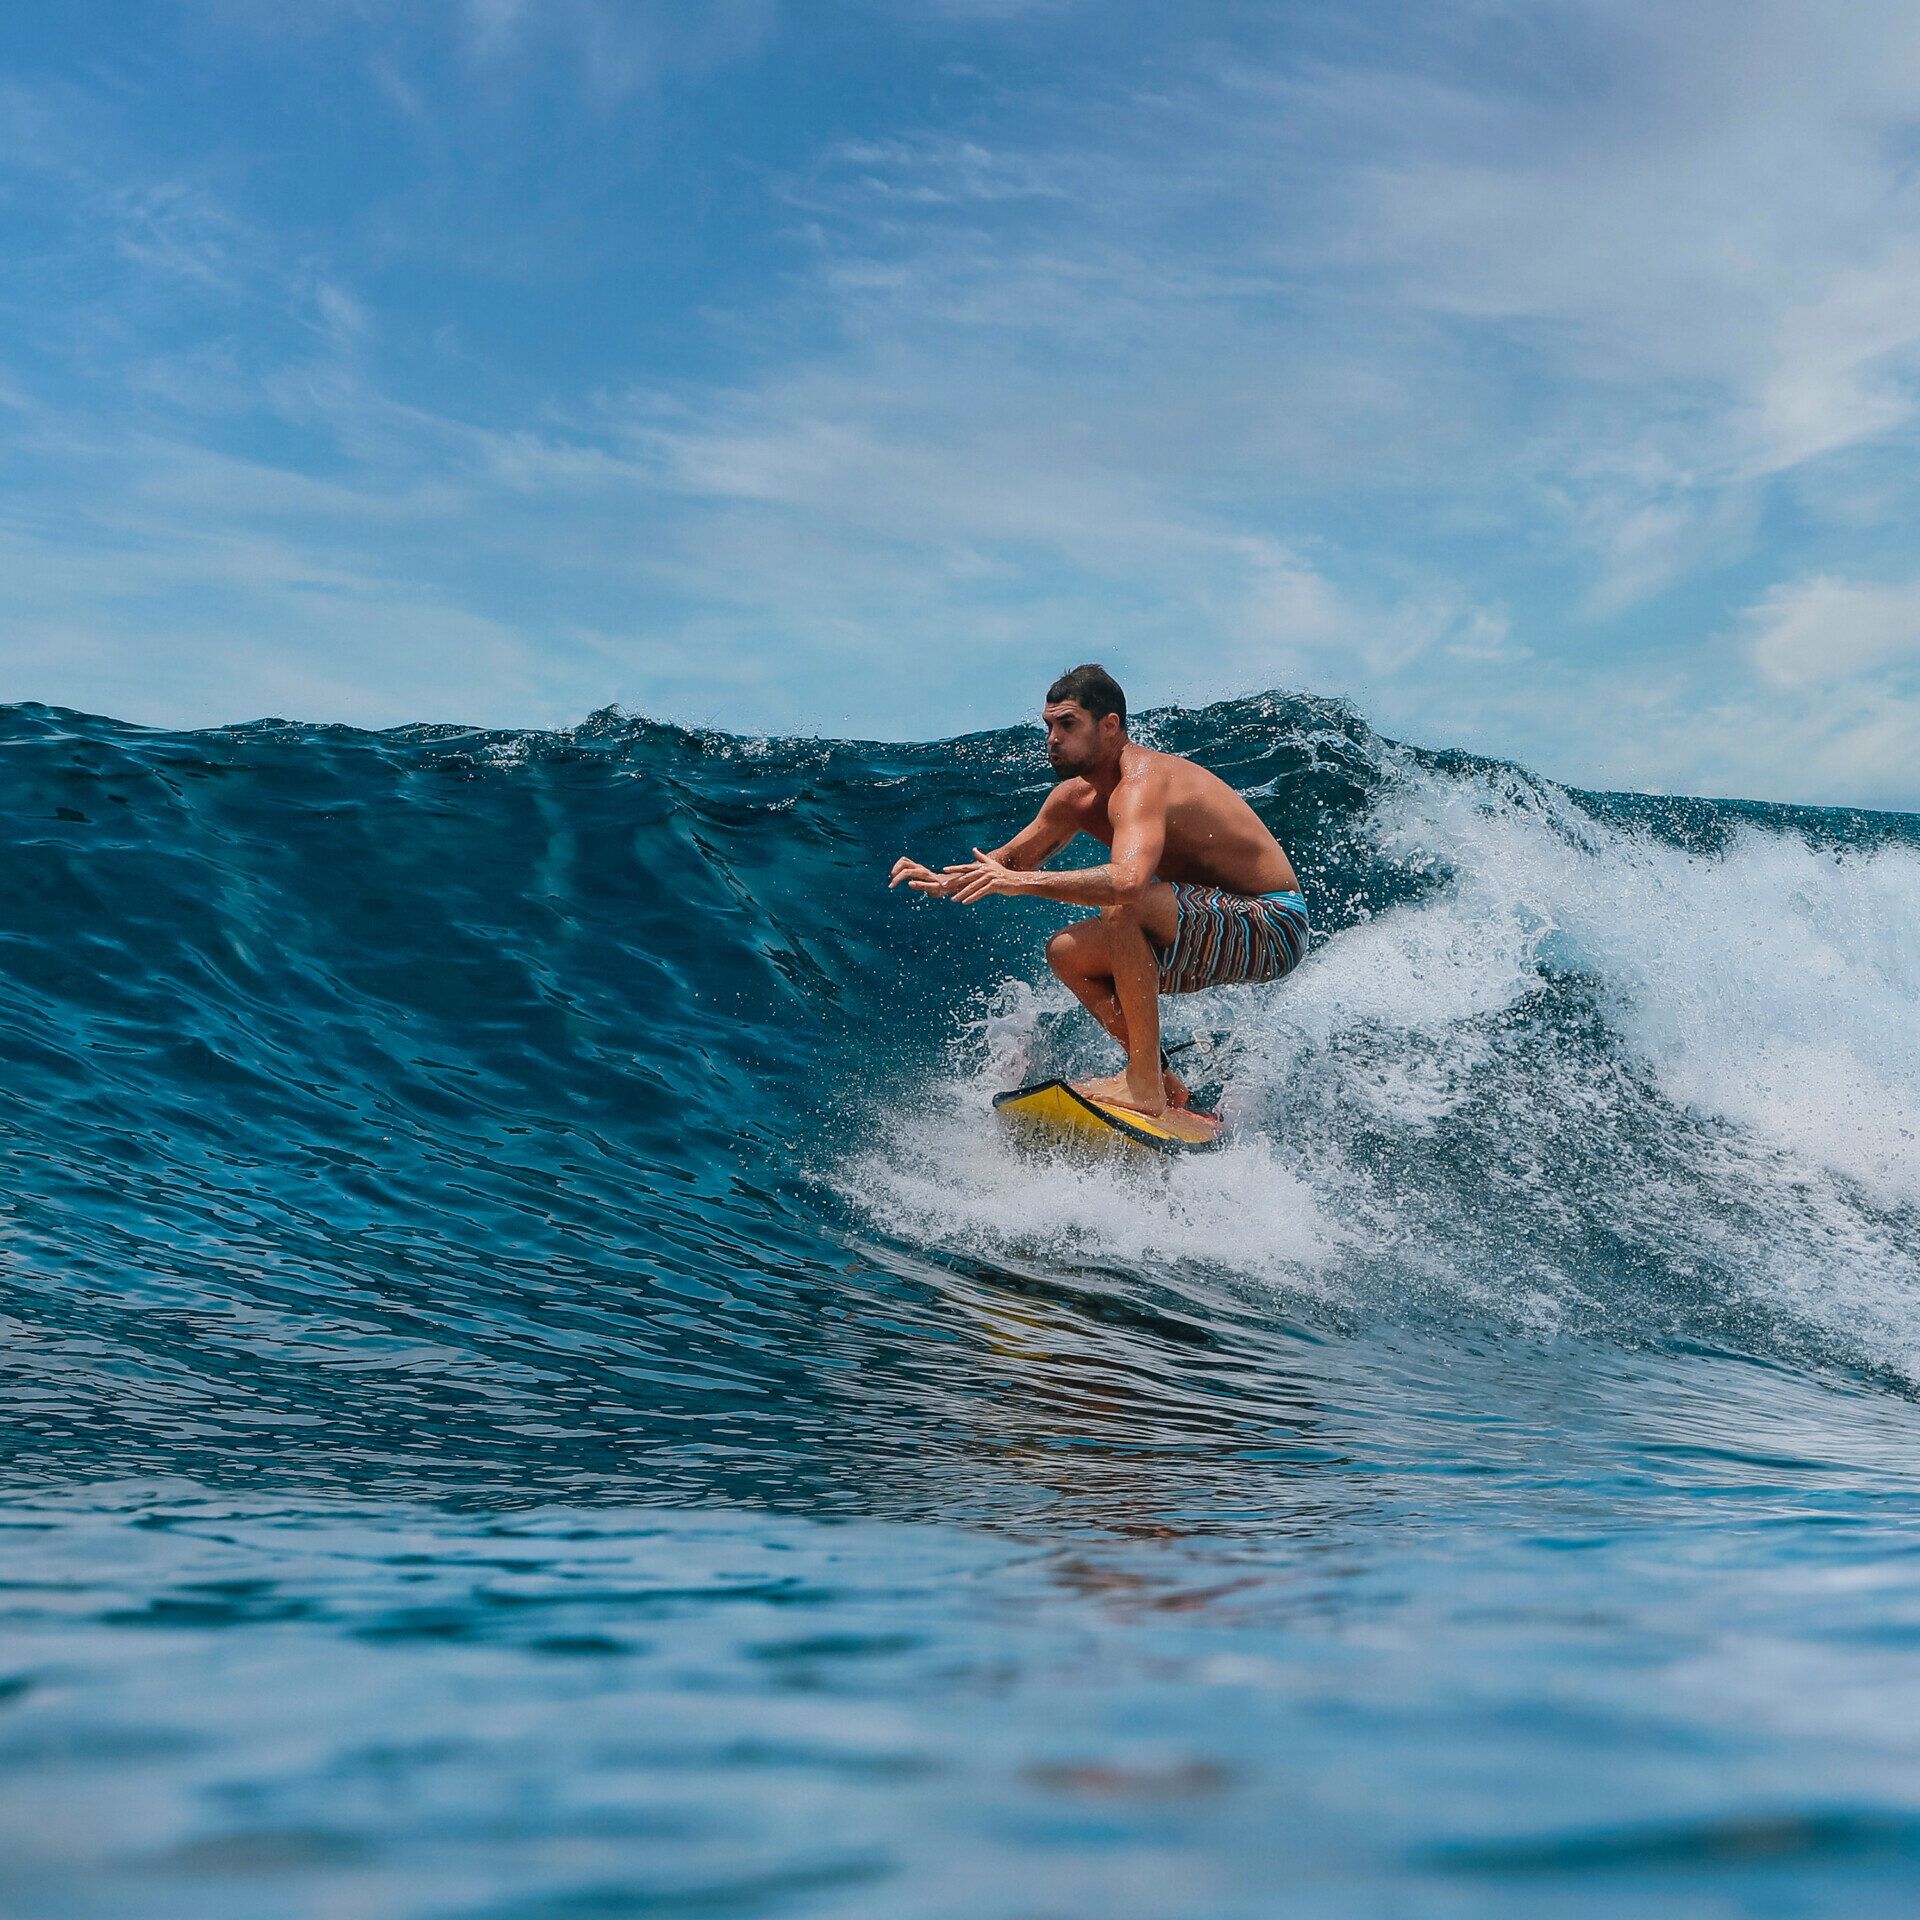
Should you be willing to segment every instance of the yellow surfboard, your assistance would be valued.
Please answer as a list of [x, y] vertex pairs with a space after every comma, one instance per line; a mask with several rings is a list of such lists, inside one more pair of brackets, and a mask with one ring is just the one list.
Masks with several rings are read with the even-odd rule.
[[1088, 1097], [1064, 1081], [1052, 1080], [997, 1095], [992, 1103], [998, 1113], [1033, 1133], [1104, 1147], [1132, 1146], [1169, 1154], [1212, 1150], [1220, 1144], [1221, 1122], [1178, 1108], [1156, 1117]]

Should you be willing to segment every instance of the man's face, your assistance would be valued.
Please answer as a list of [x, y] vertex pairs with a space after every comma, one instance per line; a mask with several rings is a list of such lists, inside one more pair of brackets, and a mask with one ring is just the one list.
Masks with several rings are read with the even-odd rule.
[[1076, 701], [1060, 701], [1043, 707], [1042, 719], [1047, 731], [1047, 754], [1053, 770], [1063, 779], [1079, 775], [1099, 761], [1103, 744], [1101, 725]]

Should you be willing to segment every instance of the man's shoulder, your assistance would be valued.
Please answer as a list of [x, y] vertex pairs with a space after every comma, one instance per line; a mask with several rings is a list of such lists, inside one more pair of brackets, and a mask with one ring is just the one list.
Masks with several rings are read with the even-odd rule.
[[1056, 782], [1042, 803], [1043, 810], [1081, 810], [1098, 804], [1098, 792], [1087, 779], [1076, 775]]
[[1183, 755], [1157, 750], [1149, 750], [1148, 759], [1142, 764], [1141, 777], [1145, 781], [1176, 793], [1183, 801], [1220, 788], [1226, 783], [1199, 762]]
[[1138, 791], [1151, 791], [1164, 787], [1167, 782], [1178, 777], [1182, 772], [1194, 769], [1197, 764], [1179, 755], [1142, 746], [1130, 741], [1128, 755], [1122, 767], [1122, 784], [1133, 787]]

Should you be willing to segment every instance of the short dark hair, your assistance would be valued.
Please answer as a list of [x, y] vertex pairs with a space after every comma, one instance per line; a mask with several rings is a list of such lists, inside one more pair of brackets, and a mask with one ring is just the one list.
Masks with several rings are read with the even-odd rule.
[[1103, 666], [1091, 663], [1077, 666], [1058, 678], [1047, 691], [1046, 704], [1070, 701], [1081, 705], [1097, 723], [1109, 713], [1118, 715], [1124, 730], [1128, 719], [1125, 693]]

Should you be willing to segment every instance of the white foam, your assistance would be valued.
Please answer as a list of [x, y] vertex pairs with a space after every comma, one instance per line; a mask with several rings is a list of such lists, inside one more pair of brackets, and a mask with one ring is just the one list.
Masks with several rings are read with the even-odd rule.
[[[1446, 876], [1429, 895], [1337, 934], [1280, 988], [1223, 990], [1178, 1003], [1177, 1021], [1232, 1028], [1240, 1049], [1224, 1106], [1239, 1136], [1229, 1151], [1119, 1172], [1020, 1158], [982, 1120], [990, 1091], [1029, 1078], [1040, 1017], [1072, 1006], [1036, 960], [1034, 982], [1007, 982], [916, 1127], [844, 1172], [843, 1187], [885, 1229], [928, 1242], [1117, 1262], [1201, 1263], [1284, 1288], [1323, 1292], [1387, 1262], [1472, 1300], [1501, 1299], [1531, 1328], [1548, 1331], [1598, 1284], [1547, 1244], [1602, 1226], [1655, 1257], [1678, 1288], [1699, 1267], [1737, 1273], [1754, 1298], [1853, 1341], [1872, 1361], [1920, 1374], [1920, 1263], [1909, 1241], [1920, 1190], [1920, 853], [1905, 846], [1820, 852], [1795, 835], [1743, 828], [1712, 857], [1591, 819], [1556, 792], [1508, 775], [1439, 776], [1408, 764], [1391, 779], [1370, 830], [1395, 865]], [[1483, 1251], [1511, 1221], [1462, 1218], [1460, 1201], [1375, 1172], [1359, 1138], [1418, 1145], [1451, 1126], [1485, 1184], [1537, 1231], [1538, 1250], [1501, 1269]], [[1605, 1036], [1579, 1034], [1537, 1010], [1549, 976], [1575, 976], [1600, 1010]]]
[[[1314, 1272], [1351, 1238], [1306, 1180], [1282, 1163], [1271, 1142], [1255, 1134], [1216, 1154], [1147, 1161], [1037, 1155], [1023, 1150], [984, 1118], [992, 1091], [1019, 1082], [1003, 1070], [1010, 1055], [1002, 1052], [1000, 1070], [947, 1080], [930, 1090], [927, 1106], [877, 1151], [842, 1169], [839, 1185], [882, 1230], [931, 1244], [1076, 1264], [1198, 1265], [1312, 1290]], [[997, 1037], [1002, 1045], [1023, 1053], [1032, 1031], [1017, 1032], [1002, 1012]]]
[[[1721, 855], [1703, 856], [1595, 823], [1565, 803], [1504, 804], [1492, 781], [1443, 782], [1427, 777], [1403, 784], [1380, 821], [1387, 845], [1437, 855], [1456, 876], [1440, 898], [1411, 915], [1422, 931], [1401, 944], [1444, 955], [1445, 965], [1403, 970], [1396, 982], [1425, 1021], [1431, 1008], [1450, 1018], [1477, 986], [1485, 1001], [1528, 988], [1542, 960], [1600, 980], [1610, 1021], [1674, 1104], [1723, 1120], [1805, 1164], [1857, 1183], [1881, 1206], [1920, 1204], [1920, 852], [1898, 846], [1860, 852], [1815, 850], [1796, 835], [1741, 828]], [[1339, 996], [1352, 969], [1344, 951], [1322, 990]]]

